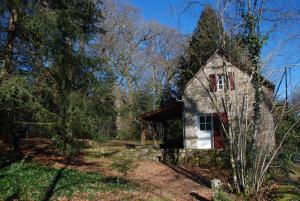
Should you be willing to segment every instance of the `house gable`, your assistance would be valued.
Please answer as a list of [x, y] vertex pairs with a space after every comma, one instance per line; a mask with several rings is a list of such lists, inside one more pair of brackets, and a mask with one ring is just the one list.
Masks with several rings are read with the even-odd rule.
[[[211, 93], [210, 86], [210, 78], [212, 74], [216, 79], [217, 75], [223, 75], [223, 61], [227, 62], [226, 63], [228, 73], [234, 72], [239, 79], [239, 80], [248, 80], [248, 76], [244, 72], [232, 65], [228, 62], [222, 58], [222, 56], [216, 53], [212, 55], [205, 65], [201, 68], [198, 71], [193, 77], [186, 85], [184, 89], [183, 95], [183, 99], [186, 109], [191, 110], [198, 113], [211, 113], [215, 112], [214, 106], [213, 106], [208, 93]], [[218, 90], [214, 93], [219, 97], [223, 97], [223, 91]], [[245, 81], [243, 84], [245, 87], [248, 81]]]
[[195, 80], [197, 80], [197, 79], [204, 69], [202, 68], [208, 68], [213, 66], [216, 65], [216, 62], [213, 61], [217, 61], [217, 63], [222, 63], [223, 60], [222, 59], [221, 54], [220, 56], [217, 52], [217, 50], [207, 61], [205, 65], [199, 69], [195, 75], [188, 81], [184, 88], [184, 92], [186, 90], [191, 83]]
[[[182, 98], [184, 103], [184, 109], [183, 114], [184, 124], [185, 148], [192, 149], [201, 149], [205, 148], [201, 144], [201, 134], [199, 134], [199, 129], [201, 130], [200, 116], [212, 116], [225, 113], [222, 111], [216, 112], [216, 105], [221, 110], [223, 109], [222, 100], [225, 94], [223, 90], [210, 91], [210, 85], [211, 81], [210, 79], [211, 75], [223, 75], [223, 62], [226, 62], [226, 68], [228, 75], [233, 72], [234, 76], [234, 85], [236, 86], [232, 91], [231, 87], [229, 92], [233, 107], [234, 107], [232, 112], [238, 114], [238, 108], [243, 107], [243, 98], [247, 92], [247, 102], [249, 113], [250, 115], [253, 110], [254, 96], [255, 91], [254, 86], [247, 71], [241, 67], [228, 62], [226, 58], [217, 52], [215, 52], [206, 63], [185, 86]], [[267, 135], [274, 127], [272, 114], [269, 108], [265, 102], [262, 106], [262, 120], [263, 130], [266, 131], [263, 135]], [[270, 99], [273, 95], [273, 91], [268, 90], [269, 85], [264, 82], [263, 89], [264, 92]], [[213, 141], [212, 146], [214, 149], [215, 140], [215, 136], [211, 138]], [[211, 99], [211, 97], [217, 100], [214, 105]]]
[[[226, 67], [228, 72], [232, 71], [230, 70], [234, 70], [236, 71], [238, 69], [246, 75], [251, 77], [252, 72], [247, 67], [237, 64], [233, 64], [229, 62], [225, 59], [230, 57], [226, 55], [222, 56], [222, 54], [218, 52], [220, 50], [216, 50], [212, 56], [207, 60], [206, 64], [201, 67], [197, 72], [187, 83], [184, 88], [184, 93], [191, 83], [199, 78], [199, 75], [204, 71], [207, 76], [207, 78], [209, 74], [204, 70], [211, 69], [207, 71], [214, 71], [219, 72], [224, 70], [222, 68], [223, 64], [223, 60], [226, 64]], [[274, 90], [275, 86], [272, 82], [265, 78], [266, 77], [261, 76], [262, 80], [262, 83], [267, 90], [272, 93], [274, 93]], [[236, 69], [231, 69], [234, 68]]]

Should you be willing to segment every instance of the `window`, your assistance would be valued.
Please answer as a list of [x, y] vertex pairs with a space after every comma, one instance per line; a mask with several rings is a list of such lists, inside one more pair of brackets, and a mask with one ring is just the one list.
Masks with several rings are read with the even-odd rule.
[[212, 130], [212, 116], [210, 115], [201, 115], [199, 119], [200, 121], [200, 130]]
[[218, 90], [235, 90], [234, 76], [234, 72], [228, 72], [228, 78], [226, 81], [224, 74], [210, 74], [209, 77], [209, 83], [210, 91], [212, 92], [216, 92]]
[[225, 84], [225, 78], [224, 74], [218, 74], [217, 77], [217, 89], [219, 90], [223, 90], [226, 86], [226, 90], [230, 89], [229, 88], [229, 84], [227, 81]]
[[217, 84], [218, 90], [223, 90], [224, 88], [224, 78], [223, 74], [218, 74], [217, 77]]

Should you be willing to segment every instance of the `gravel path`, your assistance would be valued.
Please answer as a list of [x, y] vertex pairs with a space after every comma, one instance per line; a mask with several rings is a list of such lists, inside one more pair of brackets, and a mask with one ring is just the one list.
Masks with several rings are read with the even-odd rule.
[[144, 161], [139, 163], [139, 166], [130, 174], [130, 178], [137, 181], [143, 182], [144, 185], [149, 187], [149, 189], [154, 196], [165, 198], [167, 200], [182, 201], [203, 200], [211, 200], [212, 195], [212, 191], [209, 187], [208, 181], [205, 181], [205, 179], [193, 174], [193, 173], [188, 170], [183, 168], [166, 165], [158, 162], [150, 161]]

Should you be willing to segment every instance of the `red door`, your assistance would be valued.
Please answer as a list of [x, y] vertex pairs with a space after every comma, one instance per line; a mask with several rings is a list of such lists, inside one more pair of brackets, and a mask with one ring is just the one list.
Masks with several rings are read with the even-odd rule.
[[214, 130], [213, 137], [214, 149], [220, 149], [224, 148], [224, 141], [223, 130], [222, 126], [221, 121], [226, 125], [228, 123], [226, 114], [224, 113], [213, 113], [213, 126]]

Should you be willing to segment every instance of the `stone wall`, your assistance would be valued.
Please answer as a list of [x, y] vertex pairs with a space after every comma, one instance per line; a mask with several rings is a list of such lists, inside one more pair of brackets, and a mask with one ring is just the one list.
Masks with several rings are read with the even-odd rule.
[[[183, 96], [184, 107], [185, 141], [185, 148], [190, 149], [197, 149], [198, 138], [197, 133], [197, 123], [198, 119], [196, 117], [200, 114], [208, 114], [217, 112], [213, 104], [206, 89], [209, 89], [209, 83], [208, 78], [210, 74], [223, 74], [223, 58], [216, 53], [208, 62], [195, 76], [186, 86]], [[247, 112], [250, 117], [253, 113], [254, 93], [254, 87], [248, 74], [226, 61], [225, 60], [228, 72], [234, 72], [235, 90], [229, 91], [233, 109], [230, 117], [235, 118], [239, 116], [244, 103], [243, 99], [246, 92], [247, 96]], [[263, 86], [266, 101], [262, 105], [262, 116], [261, 120], [262, 134], [260, 137], [259, 141], [263, 143], [271, 139], [272, 143], [275, 143], [275, 138], [273, 135], [274, 126], [273, 117], [267, 99], [270, 99], [273, 95], [269, 88]], [[209, 92], [214, 99], [218, 108], [221, 112], [223, 111], [222, 98], [224, 99], [225, 95], [224, 91], [218, 90], [215, 92]]]
[[118, 156], [124, 157], [128, 157], [138, 159], [158, 161], [166, 163], [181, 165], [195, 165], [205, 167], [205, 166], [209, 167], [214, 166], [222, 167], [226, 167], [228, 161], [227, 156], [224, 150], [210, 150], [188, 149], [159, 149], [151, 148], [140, 147], [133, 149], [125, 149], [117, 153]]

